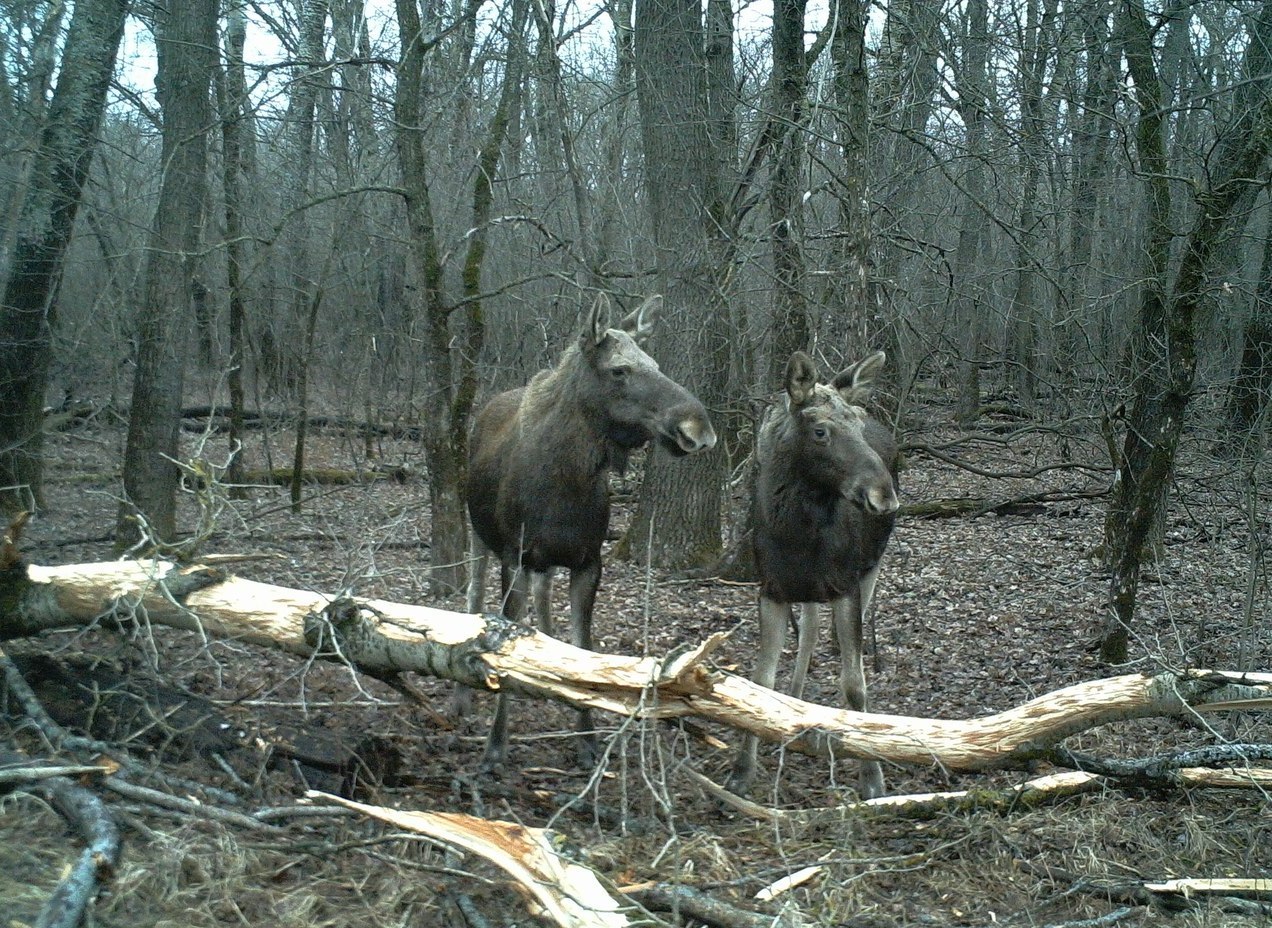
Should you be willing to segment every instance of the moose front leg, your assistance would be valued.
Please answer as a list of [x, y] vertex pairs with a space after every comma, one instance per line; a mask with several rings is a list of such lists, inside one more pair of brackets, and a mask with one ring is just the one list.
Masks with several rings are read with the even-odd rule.
[[[868, 586], [863, 580], [857, 595], [846, 596], [832, 602], [832, 612], [841, 654], [840, 685], [844, 705], [848, 708], [863, 712], [869, 711], [869, 703], [863, 663], [863, 625], [864, 607], [862, 589], [873, 589], [873, 581]], [[860, 764], [859, 791], [861, 799], [871, 799], [884, 795], [884, 782], [881, 766], [878, 761], [862, 760]], [[877, 567], [871, 574], [872, 580], [877, 574]]]
[[[582, 649], [593, 650], [592, 627], [593, 610], [601, 576], [601, 565], [599, 561], [570, 571], [569, 590], [571, 621], [572, 644]], [[579, 734], [578, 751], [578, 764], [585, 769], [592, 769], [600, 756], [591, 709], [585, 708], [579, 710], [577, 728]]]
[[[787, 628], [793, 617], [792, 605], [777, 602], [762, 596], [759, 607], [760, 630], [758, 654], [755, 659], [752, 681], [771, 690], [775, 687], [778, 663], [786, 638]], [[746, 734], [734, 760], [727, 786], [733, 792], [742, 794], [748, 789], [755, 775], [757, 760], [758, 740], [755, 735]]]

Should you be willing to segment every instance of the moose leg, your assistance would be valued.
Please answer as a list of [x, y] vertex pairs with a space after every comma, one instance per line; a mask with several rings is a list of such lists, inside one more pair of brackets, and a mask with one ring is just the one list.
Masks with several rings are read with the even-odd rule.
[[[792, 619], [793, 613], [791, 604], [783, 604], [761, 596], [759, 608], [760, 629], [758, 653], [756, 657], [752, 678], [753, 682], [770, 689], [774, 688], [780, 655], [785, 642], [787, 627]], [[733, 792], [744, 793], [749, 787], [754, 777], [757, 760], [758, 739], [753, 734], [746, 734], [743, 738], [739, 751], [735, 758], [727, 786]]]
[[[858, 711], [870, 711], [863, 665], [863, 623], [864, 605], [873, 589], [878, 567], [869, 573], [869, 584], [863, 578], [856, 595], [845, 596], [832, 602], [832, 611], [841, 651], [840, 685], [846, 707]], [[881, 766], [878, 761], [863, 760], [860, 764], [859, 785], [858, 791], [862, 799], [876, 798], [885, 792]]]
[[[485, 585], [490, 549], [483, 544], [474, 531], [472, 535], [469, 558], [469, 577], [466, 600], [466, 611], [472, 614], [481, 613], [484, 603]], [[473, 690], [469, 687], [456, 683], [452, 697], [450, 711], [451, 717], [457, 719], [466, 717], [472, 713], [473, 703]]]
[[[483, 770], [490, 771], [502, 767], [507, 759], [509, 696], [501, 691], [496, 700], [496, 709], [486, 743], [481, 766]], [[523, 613], [527, 594], [527, 581], [526, 572], [520, 565], [511, 567], [501, 562], [501, 583], [503, 595], [503, 615], [514, 621], [519, 620]]]
[[[599, 561], [570, 571], [569, 590], [572, 642], [577, 647], [588, 650], [593, 650], [592, 633], [592, 619], [594, 606], [601, 575], [601, 565]], [[578, 760], [581, 767], [589, 770], [596, 765], [599, 755], [591, 709], [585, 708], [579, 710], [577, 730], [580, 734], [578, 750]]]
[[801, 607], [798, 629], [797, 654], [792, 679], [791, 694], [797, 698], [802, 698], [813, 651], [819, 639], [820, 633], [820, 609], [818, 603], [803, 603]]
[[531, 573], [530, 580], [530, 587], [534, 613], [538, 629], [545, 634], [551, 636], [554, 630], [554, 624], [551, 612], [551, 599], [552, 573], [550, 568], [548, 571], [536, 571]]
[[470, 547], [469, 562], [469, 577], [466, 606], [468, 612], [474, 614], [479, 613], [483, 607], [488, 562], [491, 551], [476, 536], [474, 531]]

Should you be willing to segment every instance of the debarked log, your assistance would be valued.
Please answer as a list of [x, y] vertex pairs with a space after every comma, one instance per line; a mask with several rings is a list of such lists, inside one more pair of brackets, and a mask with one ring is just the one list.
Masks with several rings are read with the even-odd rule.
[[126, 622], [141, 614], [150, 622], [284, 650], [300, 656], [341, 660], [377, 675], [412, 671], [492, 690], [504, 688], [625, 715], [661, 718], [693, 716], [725, 724], [805, 753], [879, 759], [911, 765], [937, 765], [963, 771], [1019, 766], [1072, 734], [1112, 722], [1148, 717], [1187, 716], [1206, 711], [1272, 708], [1272, 675], [1198, 670], [1147, 675], [1132, 674], [1077, 684], [994, 714], [966, 720], [940, 720], [858, 712], [807, 703], [713, 668], [708, 658], [728, 637], [717, 633], [689, 651], [665, 657], [632, 657], [584, 651], [494, 615], [481, 616], [388, 601], [338, 597], [251, 581], [213, 567], [150, 560], [25, 567], [12, 561], [0, 573], [0, 639], [27, 636], [54, 628], [98, 622]]

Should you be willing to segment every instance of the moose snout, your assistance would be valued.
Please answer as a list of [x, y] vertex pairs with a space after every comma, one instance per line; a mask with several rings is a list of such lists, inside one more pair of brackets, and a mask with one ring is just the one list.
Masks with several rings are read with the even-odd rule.
[[692, 454], [709, 450], [716, 444], [717, 438], [714, 428], [705, 414], [688, 414], [673, 421], [669, 436], [682, 454]]
[[892, 482], [890, 478], [881, 480], [855, 483], [845, 495], [859, 505], [867, 513], [878, 516], [886, 516], [895, 513], [899, 508], [899, 501]]

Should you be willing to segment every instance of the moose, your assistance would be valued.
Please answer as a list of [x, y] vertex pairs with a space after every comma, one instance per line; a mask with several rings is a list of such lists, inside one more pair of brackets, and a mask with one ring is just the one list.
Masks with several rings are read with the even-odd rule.
[[[760, 587], [760, 640], [752, 680], [772, 689], [795, 603], [801, 605], [792, 695], [801, 696], [820, 626], [819, 605], [829, 602], [841, 655], [840, 688], [847, 707], [867, 712], [868, 700], [862, 662], [862, 629], [898, 508], [898, 449], [889, 432], [863, 409], [887, 356], [879, 350], [838, 374], [829, 384], [819, 383], [816, 365], [808, 355], [797, 350], [789, 359], [785, 374], [785, 398], [768, 409], [757, 437], [753, 546]], [[757, 738], [748, 735], [735, 758], [728, 784], [735, 792], [745, 792], [755, 775]], [[863, 799], [883, 795], [883, 774], [878, 761], [862, 761], [858, 789]]]
[[[717, 437], [703, 404], [682, 386], [666, 376], [642, 347], [652, 332], [662, 303], [660, 295], [649, 298], [614, 327], [609, 324], [609, 301], [603, 295], [596, 300], [577, 342], [567, 347], [554, 368], [537, 373], [526, 386], [495, 395], [477, 414], [470, 438], [466, 499], [474, 536], [468, 610], [476, 613], [482, 606], [487, 560], [492, 553], [499, 558], [504, 615], [518, 621], [526, 607], [527, 573], [539, 629], [551, 635], [550, 588], [553, 568], [568, 568], [572, 644], [591, 650], [593, 609], [601, 575], [601, 550], [610, 517], [608, 474], [623, 471], [631, 452], [653, 441], [678, 457], [712, 449]], [[491, 770], [505, 763], [507, 750], [507, 698], [500, 694], [482, 765]], [[589, 711], [580, 710], [580, 763], [592, 767], [597, 752]], [[467, 699], [461, 693], [459, 711]]]

